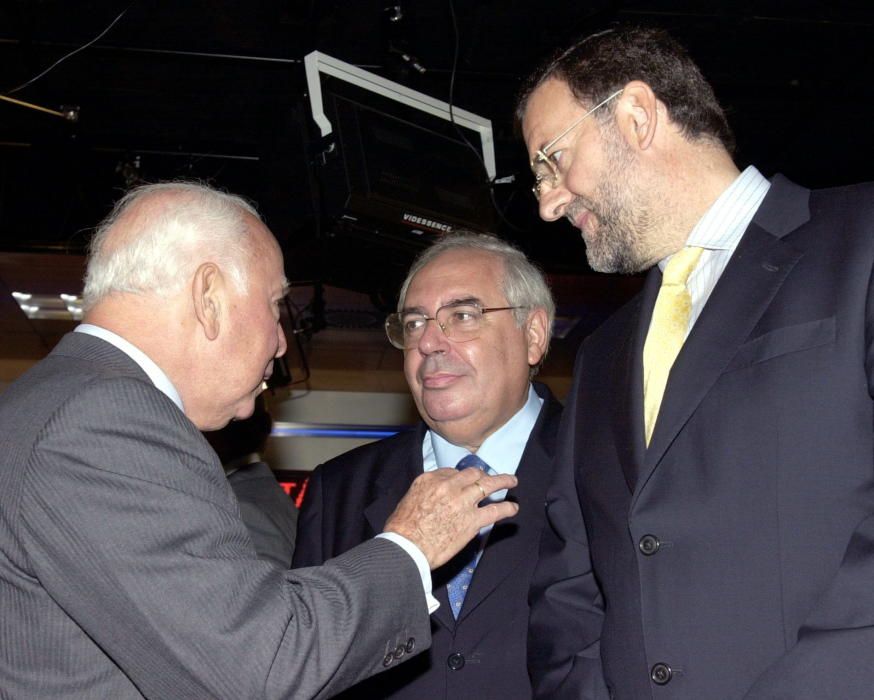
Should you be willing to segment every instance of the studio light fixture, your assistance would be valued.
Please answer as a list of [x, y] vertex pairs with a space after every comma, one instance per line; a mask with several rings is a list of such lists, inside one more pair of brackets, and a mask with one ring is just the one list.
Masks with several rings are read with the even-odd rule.
[[78, 321], [82, 318], [83, 313], [81, 297], [77, 295], [64, 293], [57, 295], [48, 295], [14, 291], [12, 295], [24, 314], [30, 319]]

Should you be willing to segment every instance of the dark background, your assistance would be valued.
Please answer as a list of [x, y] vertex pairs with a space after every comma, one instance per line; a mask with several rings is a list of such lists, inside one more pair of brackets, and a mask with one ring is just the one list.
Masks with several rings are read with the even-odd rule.
[[[92, 228], [128, 184], [192, 176], [254, 199], [286, 251], [288, 277], [300, 283], [323, 282], [371, 293], [375, 307], [384, 307], [412, 253], [373, 239], [365, 244], [346, 235], [323, 215], [314, 158], [319, 148], [305, 95], [302, 56], [315, 49], [446, 101], [453, 86], [453, 104], [493, 120], [498, 177], [515, 176], [515, 183], [494, 186], [494, 197], [509, 224], [496, 217], [496, 232], [518, 243], [548, 270], [563, 310], [589, 314], [594, 322], [636, 287], [626, 279], [609, 285], [588, 270], [580, 237], [564, 222], [547, 226], [537, 221], [524, 149], [512, 126], [513, 99], [522, 77], [555, 46], [618, 21], [664, 25], [685, 43], [713, 84], [738, 136], [738, 165], [753, 163], [767, 176], [779, 171], [806, 186], [825, 186], [872, 179], [874, 83], [871, 79], [874, 2], [858, 0], [773, 2], [713, 1], [612, 2], [485, 0], [354, 1], [234, 0], [119, 1], [3, 0], [0, 4], [0, 93], [53, 109], [77, 108], [75, 123], [0, 101], [0, 252], [81, 252]], [[73, 56], [27, 87], [15, 90], [64, 55], [90, 42], [121, 14], [121, 19], [95, 44]], [[421, 75], [402, 56], [407, 53], [427, 70]]]

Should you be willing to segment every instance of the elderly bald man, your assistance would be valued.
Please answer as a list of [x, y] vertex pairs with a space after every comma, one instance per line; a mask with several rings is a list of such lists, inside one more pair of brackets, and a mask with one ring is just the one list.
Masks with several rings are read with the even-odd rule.
[[200, 185], [179, 183], [141, 187], [122, 199], [94, 236], [86, 274], [84, 323], [0, 396], [0, 438], [5, 456], [0, 471], [0, 686], [9, 698], [324, 698], [373, 673], [393, 666], [429, 646], [430, 569], [449, 560], [484, 526], [517, 511], [510, 502], [477, 507], [484, 494], [515, 485], [515, 479], [446, 470], [421, 476], [387, 522], [383, 534], [320, 567], [287, 572], [258, 560], [217, 457], [200, 433], [250, 415], [259, 389], [287, 344], [279, 323], [279, 304], [287, 288], [279, 244], [245, 201]]

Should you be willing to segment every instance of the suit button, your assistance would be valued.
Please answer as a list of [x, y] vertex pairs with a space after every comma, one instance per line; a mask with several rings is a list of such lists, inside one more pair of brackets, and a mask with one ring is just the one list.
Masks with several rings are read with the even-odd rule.
[[406, 652], [405, 645], [399, 644], [396, 648], [394, 652], [394, 658], [399, 660], [403, 657]]
[[672, 669], [668, 664], [660, 662], [654, 665], [651, 670], [651, 678], [654, 683], [658, 685], [665, 685], [669, 683], [672, 677]]
[[394, 658], [392, 653], [387, 653], [389, 654], [386, 654], [383, 660], [383, 666], [386, 667], [390, 666], [392, 663]]
[[409, 638], [406, 644], [406, 652], [409, 653], [413, 652], [415, 648], [415, 639], [411, 637], [412, 638]]
[[639, 542], [639, 550], [646, 556], [652, 556], [660, 549], [660, 541], [656, 536], [648, 534], [642, 537]]
[[465, 660], [464, 656], [460, 653], [456, 653], [450, 654], [447, 660], [447, 664], [450, 669], [454, 671], [459, 670], [463, 668], [465, 664]]

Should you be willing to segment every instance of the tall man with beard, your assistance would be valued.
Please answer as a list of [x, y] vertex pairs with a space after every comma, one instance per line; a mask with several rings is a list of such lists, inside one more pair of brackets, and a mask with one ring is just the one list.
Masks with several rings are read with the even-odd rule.
[[874, 682], [874, 403], [874, 289], [874, 188], [866, 185], [811, 192], [778, 175], [767, 181], [753, 166], [740, 172], [731, 159], [732, 135], [712, 90], [683, 49], [662, 31], [625, 28], [588, 37], [564, 50], [529, 78], [516, 110], [530, 157], [541, 217], [548, 221], [565, 218], [582, 233], [590, 266], [599, 271], [628, 273], [649, 270], [643, 291], [582, 343], [560, 434], [555, 481], [547, 499], [547, 521], [532, 593], [529, 663], [538, 698], [723, 698], [869, 699]]
[[376, 700], [380, 698], [419, 700], [530, 699], [531, 691], [526, 668], [527, 596], [544, 518], [543, 502], [552, 467], [551, 459], [561, 409], [546, 387], [529, 382], [547, 350], [554, 307], [543, 275], [516, 249], [493, 237], [462, 233], [443, 238], [415, 261], [401, 290], [398, 311], [387, 319], [389, 340], [404, 353], [404, 372], [423, 422], [412, 431], [356, 449], [315, 469], [300, 516], [295, 565], [314, 565], [342, 553], [379, 532], [398, 499], [417, 476], [441, 466], [467, 465], [472, 453], [496, 472], [517, 474], [520, 486], [507, 497], [520, 503], [520, 510], [511, 527], [498, 526], [483, 535], [478, 546], [434, 573], [434, 591], [442, 605], [432, 617], [432, 647], [421, 659], [355, 686], [342, 696], [344, 700]]

